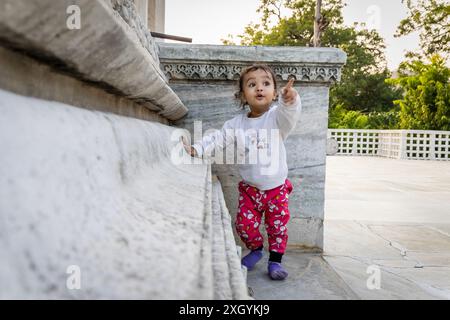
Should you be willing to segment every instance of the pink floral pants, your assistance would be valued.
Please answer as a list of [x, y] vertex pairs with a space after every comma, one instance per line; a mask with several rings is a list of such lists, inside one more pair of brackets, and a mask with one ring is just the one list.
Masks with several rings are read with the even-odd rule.
[[248, 249], [255, 250], [263, 245], [263, 238], [260, 233], [259, 228], [263, 214], [264, 214], [265, 226], [268, 236], [269, 250], [283, 254], [286, 248], [288, 238], [287, 229], [287, 225], [290, 215], [288, 207], [288, 199], [289, 195], [292, 191], [293, 187], [290, 181], [286, 179], [284, 184], [273, 189], [262, 191], [241, 181], [239, 184], [239, 205], [235, 225], [237, 232], [241, 239], [246, 245]]

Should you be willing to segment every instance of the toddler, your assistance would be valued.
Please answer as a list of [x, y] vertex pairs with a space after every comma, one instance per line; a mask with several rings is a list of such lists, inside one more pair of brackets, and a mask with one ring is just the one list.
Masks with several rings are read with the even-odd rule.
[[[281, 89], [281, 97], [278, 98], [276, 78], [271, 68], [266, 65], [256, 64], [247, 68], [241, 73], [239, 81], [239, 92], [235, 95], [240, 101], [242, 107], [249, 106], [250, 111], [239, 115], [225, 122], [221, 131], [206, 136], [200, 141], [191, 146], [183, 139], [184, 148], [193, 157], [203, 157], [213, 148], [222, 148], [234, 142], [238, 145], [238, 157], [255, 155], [250, 163], [238, 163], [241, 177], [238, 188], [239, 194], [239, 204], [235, 224], [236, 230], [242, 240], [250, 251], [240, 262], [250, 271], [263, 256], [263, 238], [259, 231], [259, 227], [263, 214], [268, 238], [269, 259], [268, 264], [268, 273], [272, 280], [283, 280], [289, 275], [281, 263], [282, 257], [285, 252], [288, 238], [287, 229], [287, 224], [289, 220], [288, 196], [292, 192], [293, 186], [287, 177], [288, 173], [284, 141], [295, 126], [301, 110], [301, 103], [299, 95], [293, 87], [293, 79], [289, 80], [286, 86]], [[270, 161], [263, 161], [262, 151], [270, 155]], [[257, 155], [251, 151], [259, 152]]]

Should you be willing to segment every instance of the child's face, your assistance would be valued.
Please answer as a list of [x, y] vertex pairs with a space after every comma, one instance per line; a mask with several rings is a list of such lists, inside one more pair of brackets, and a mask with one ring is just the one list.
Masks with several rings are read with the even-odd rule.
[[262, 114], [268, 110], [273, 100], [276, 96], [276, 92], [273, 80], [271, 74], [261, 69], [259, 69], [248, 73], [244, 75], [243, 84], [243, 98], [249, 104], [251, 111], [255, 114]]

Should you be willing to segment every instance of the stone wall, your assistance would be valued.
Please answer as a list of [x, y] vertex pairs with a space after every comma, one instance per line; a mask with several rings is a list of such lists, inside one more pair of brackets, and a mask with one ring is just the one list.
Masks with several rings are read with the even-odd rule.
[[[47, 64], [58, 71], [120, 97], [128, 99], [143, 106], [169, 120], [175, 120], [185, 115], [188, 111], [167, 84], [167, 80], [160, 68], [153, 41], [148, 31], [134, 9], [132, 0], [112, 2], [108, 1], [70, 0], [53, 1], [49, 0], [30, 1], [22, 0], [6, 0], [0, 2], [0, 46], [28, 55], [37, 61]], [[67, 22], [70, 16], [66, 11], [70, 5], [76, 5], [79, 9], [81, 25], [79, 29], [69, 29]], [[24, 95], [27, 89], [23, 88]]]
[[[147, 17], [148, 9], [147, 0], [112, 0], [112, 6], [115, 11], [119, 13], [120, 17], [134, 30], [140, 41], [142, 45], [151, 55], [155, 62], [159, 63], [158, 51], [158, 47], [155, 42], [154, 38], [151, 35], [147, 23], [148, 19]], [[138, 6], [137, 8], [135, 4]]]
[[176, 165], [170, 159], [175, 143], [171, 138], [175, 128], [152, 122], [83, 109], [59, 103], [21, 96], [0, 90], [0, 219], [0, 284], [0, 299], [211, 299], [221, 297], [240, 299], [248, 298], [243, 275], [238, 268], [239, 260], [233, 240], [225, 235], [231, 234], [231, 228], [224, 227], [228, 213], [220, 204], [220, 186], [213, 186], [210, 169], [207, 165]]
[[[160, 44], [160, 61], [173, 89], [189, 109], [188, 115], [177, 121], [176, 125], [186, 128], [193, 134], [194, 121], [202, 121], [202, 132], [212, 128], [220, 129], [225, 121], [242, 112], [233, 97], [237, 89], [237, 82], [241, 69], [255, 62], [267, 63], [273, 68], [277, 76], [280, 87], [284, 85], [289, 76], [296, 78], [295, 86], [301, 96], [303, 108], [301, 117], [295, 129], [288, 138], [286, 142], [289, 172], [289, 178], [295, 187], [290, 199], [291, 220], [289, 224], [289, 244], [311, 250], [320, 251], [323, 247], [324, 194], [325, 176], [326, 145], [328, 116], [329, 86], [340, 79], [341, 68], [346, 60], [345, 53], [340, 50], [331, 48], [265, 47]], [[236, 167], [232, 165], [213, 165], [214, 172], [218, 175], [223, 187], [227, 206], [234, 217], [237, 206], [237, 185], [240, 178]]]
[[48, 64], [38, 61], [24, 54], [0, 46], [0, 88], [23, 95], [52, 101], [56, 101], [91, 110], [96, 110], [134, 118], [168, 124], [169, 120], [161, 115], [145, 106], [123, 96], [108, 92], [101, 88], [76, 78], [69, 73], [63, 73]]
[[[176, 129], [167, 124], [184, 116], [188, 110], [169, 86], [159, 64], [156, 47], [145, 26], [146, 20], [137, 15], [132, 1], [87, 0], [61, 1], [39, 0], [6, 0], [0, 2], [0, 281], [0, 299], [248, 299], [247, 290], [232, 232], [220, 185], [212, 177], [209, 165], [176, 165], [171, 157], [176, 141], [171, 138]], [[71, 29], [66, 25], [69, 5], [78, 5], [81, 15], [81, 29]]]

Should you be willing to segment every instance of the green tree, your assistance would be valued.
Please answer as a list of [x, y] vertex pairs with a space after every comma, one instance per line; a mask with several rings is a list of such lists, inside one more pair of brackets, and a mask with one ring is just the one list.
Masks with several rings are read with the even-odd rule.
[[345, 109], [341, 103], [329, 111], [329, 119], [328, 128], [339, 129], [349, 129], [347, 128], [356, 129], [399, 129], [399, 114], [397, 110], [393, 110], [386, 112], [372, 112], [368, 114], [365, 114], [359, 111], [349, 110]]
[[[393, 100], [400, 98], [401, 93], [384, 80], [391, 76], [387, 68], [384, 52], [386, 46], [381, 36], [374, 30], [366, 30], [364, 24], [356, 24], [350, 27], [344, 25], [342, 10], [345, 5], [342, 0], [328, 0], [323, 2], [321, 11], [328, 24], [321, 36], [321, 45], [328, 47], [339, 47], [347, 53], [347, 62], [344, 68], [339, 85], [333, 86], [330, 93], [330, 110], [341, 104], [346, 110], [361, 111], [368, 113], [374, 111], [386, 111], [393, 108]], [[240, 45], [310, 46], [314, 31], [315, 0], [262, 0], [257, 12], [262, 13], [261, 22], [249, 24], [245, 29], [243, 34], [237, 36], [240, 40]], [[224, 44], [233, 44], [236, 42], [231, 35], [228, 40], [223, 40]], [[289, 16], [282, 16], [283, 10], [290, 12]]]
[[358, 110], [365, 113], [376, 112], [387, 112], [394, 109], [393, 101], [400, 98], [402, 93], [400, 89], [384, 81], [391, 77], [391, 73], [386, 69], [381, 72], [373, 73], [365, 72], [359, 69], [352, 73], [343, 72], [341, 83], [332, 87], [330, 94], [330, 106], [332, 108], [338, 104], [343, 104], [349, 110]]
[[423, 53], [427, 56], [437, 53], [447, 55], [450, 51], [450, 4], [448, 0], [402, 0], [402, 2], [406, 4], [409, 11], [407, 17], [400, 22], [395, 36], [398, 37], [406, 35], [416, 31], [420, 31], [420, 43]]
[[393, 102], [400, 107], [400, 125], [402, 129], [433, 130], [450, 130], [450, 68], [446, 67], [444, 59], [438, 55], [433, 55], [428, 64], [418, 60], [402, 63], [399, 70], [400, 78], [387, 80], [389, 83], [401, 86], [405, 93], [402, 99]]
[[367, 125], [368, 129], [388, 129], [392, 130], [395, 129], [399, 129], [399, 123], [400, 119], [398, 110], [394, 109], [386, 112], [372, 112], [368, 114], [368, 121]]
[[368, 116], [363, 114], [359, 111], [349, 110], [345, 109], [342, 104], [338, 104], [335, 108], [331, 109], [329, 113], [329, 119], [328, 128], [339, 129], [345, 129], [349, 128], [356, 129], [368, 129]]

